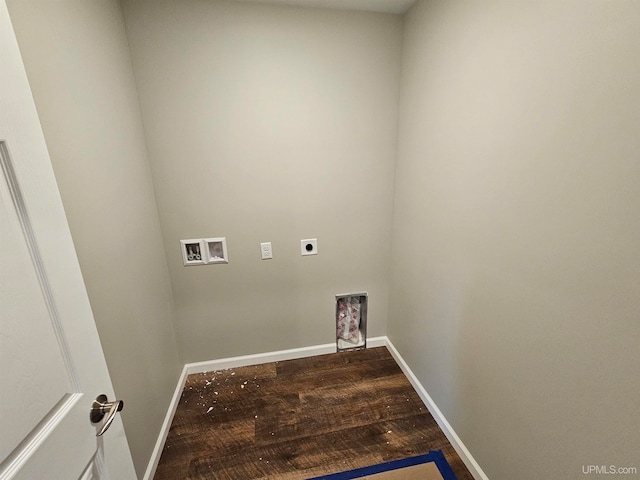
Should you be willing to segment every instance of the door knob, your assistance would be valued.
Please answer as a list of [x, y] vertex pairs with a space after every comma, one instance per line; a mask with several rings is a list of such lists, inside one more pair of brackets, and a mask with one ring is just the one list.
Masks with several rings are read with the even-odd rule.
[[122, 400], [116, 400], [112, 402], [108, 402], [107, 395], [101, 394], [93, 401], [90, 413], [90, 419], [92, 424], [97, 424], [104, 419], [102, 426], [95, 436], [102, 436], [111, 425], [117, 413], [123, 409], [124, 403]]

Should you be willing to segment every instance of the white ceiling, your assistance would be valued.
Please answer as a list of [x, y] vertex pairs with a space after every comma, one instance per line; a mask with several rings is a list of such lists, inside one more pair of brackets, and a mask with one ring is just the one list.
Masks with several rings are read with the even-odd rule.
[[356, 10], [398, 14], [402, 14], [406, 12], [416, 0], [235, 0], [239, 1], [259, 3], [282, 4], [320, 8], [329, 8], [349, 10]]

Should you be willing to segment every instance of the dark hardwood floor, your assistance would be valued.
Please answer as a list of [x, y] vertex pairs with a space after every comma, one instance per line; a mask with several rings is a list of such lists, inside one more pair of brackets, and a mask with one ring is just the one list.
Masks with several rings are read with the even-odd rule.
[[202, 479], [229, 480], [274, 479], [290, 480], [307, 478], [371, 465], [386, 461], [427, 453], [431, 450], [442, 450], [459, 480], [474, 480], [401, 370], [385, 347], [380, 347], [199, 374], [189, 376], [173, 421], [154, 479], [159, 480]]

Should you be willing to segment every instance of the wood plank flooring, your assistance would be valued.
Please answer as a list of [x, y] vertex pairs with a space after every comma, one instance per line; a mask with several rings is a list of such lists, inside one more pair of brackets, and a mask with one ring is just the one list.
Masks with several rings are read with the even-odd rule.
[[425, 453], [431, 450], [442, 450], [459, 480], [474, 480], [401, 370], [385, 347], [379, 347], [192, 375], [188, 379], [170, 429], [154, 479], [159, 480], [197, 479], [236, 480], [268, 479], [295, 480], [348, 470]]

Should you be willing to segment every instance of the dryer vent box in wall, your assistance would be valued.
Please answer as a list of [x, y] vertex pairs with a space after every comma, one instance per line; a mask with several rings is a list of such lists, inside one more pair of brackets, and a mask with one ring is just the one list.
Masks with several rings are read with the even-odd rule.
[[368, 301], [368, 296], [366, 292], [364, 293], [357, 293], [336, 295], [336, 336], [337, 350], [342, 351], [366, 348], [367, 311]]

